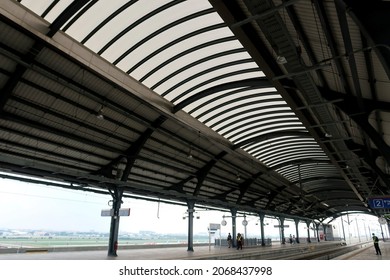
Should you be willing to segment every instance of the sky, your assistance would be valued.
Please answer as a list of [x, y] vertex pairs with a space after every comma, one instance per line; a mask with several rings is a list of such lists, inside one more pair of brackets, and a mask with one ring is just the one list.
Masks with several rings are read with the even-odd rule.
[[[102, 195], [89, 192], [79, 191], [0, 178], [0, 229], [9, 229], [53, 231], [84, 231], [109, 232], [110, 226], [110, 217], [102, 217], [100, 212], [104, 209], [111, 209], [108, 203], [111, 199], [111, 195]], [[163, 203], [151, 202], [139, 199], [124, 198], [122, 208], [130, 208], [130, 216], [121, 216], [119, 232], [137, 233], [141, 231], [151, 231], [164, 234], [174, 233], [187, 234], [188, 218], [184, 219], [188, 207]], [[227, 226], [221, 226], [221, 236], [225, 236], [231, 229], [231, 213], [211, 210], [207, 211], [194, 207], [198, 212], [194, 215], [200, 219], [194, 219], [194, 234], [207, 234], [210, 223], [221, 223], [225, 214]], [[347, 235], [356, 235], [356, 231], [366, 232], [379, 231], [379, 225], [376, 217], [362, 215], [355, 217], [350, 215], [350, 227], [345, 226]], [[237, 232], [246, 233], [246, 237], [260, 237], [260, 228], [257, 216], [246, 216], [249, 225], [245, 228], [242, 224], [243, 216], [237, 218]], [[274, 226], [279, 224], [275, 219], [265, 218], [265, 238], [279, 235], [279, 229]], [[295, 233], [295, 224], [291, 221], [286, 221], [285, 237]], [[340, 220], [334, 222], [335, 227], [334, 234], [339, 236], [343, 234]], [[301, 237], [306, 235], [306, 223], [299, 223], [299, 230]], [[359, 219], [360, 229], [356, 226], [356, 218]]]
[[[101, 210], [112, 208], [108, 205], [111, 195], [101, 195], [93, 193], [67, 189], [0, 178], [0, 228], [53, 230], [109, 232], [110, 224], [110, 217], [101, 217]], [[124, 198], [122, 208], [130, 208], [130, 216], [121, 216], [120, 221], [120, 232], [127, 232], [152, 231], [162, 233], [187, 233], [188, 219], [183, 219], [186, 214], [187, 207], [162, 203], [153, 202], [137, 199]], [[230, 215], [219, 211], [203, 211], [196, 207], [198, 219], [194, 219], [194, 233], [207, 233], [207, 229], [210, 223], [221, 223], [224, 215]], [[251, 223], [254, 227], [256, 218], [254, 217]], [[225, 230], [228, 231], [228, 225]]]

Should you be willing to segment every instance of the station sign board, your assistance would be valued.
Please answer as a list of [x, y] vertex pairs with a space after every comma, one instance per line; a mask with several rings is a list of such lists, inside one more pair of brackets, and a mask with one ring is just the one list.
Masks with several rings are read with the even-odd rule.
[[210, 223], [209, 226], [209, 230], [211, 231], [215, 231], [220, 230], [220, 224], [214, 223]]
[[371, 208], [374, 209], [390, 209], [390, 196], [384, 196], [380, 197], [372, 197], [368, 199], [368, 202]]
[[[102, 217], [106, 216], [110, 217], [114, 216], [114, 209], [105, 209], [101, 210], [101, 215]], [[119, 210], [119, 216], [130, 216], [130, 208], [122, 208], [120, 209]]]

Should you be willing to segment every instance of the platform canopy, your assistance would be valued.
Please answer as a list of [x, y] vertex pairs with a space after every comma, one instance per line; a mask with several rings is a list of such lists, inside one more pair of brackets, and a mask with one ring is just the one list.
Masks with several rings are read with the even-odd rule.
[[55, 186], [108, 194], [111, 189], [123, 189], [124, 195], [195, 203], [225, 209], [320, 221], [328, 217], [336, 217], [347, 211], [382, 215], [390, 209], [372, 208], [368, 202], [370, 197], [390, 196], [390, 46], [390, 1], [252, 0], [178, 0], [140, 1], [120, 0], [62, 0], [2, 0], [0, 4], [0, 177], [36, 182], [49, 182]]

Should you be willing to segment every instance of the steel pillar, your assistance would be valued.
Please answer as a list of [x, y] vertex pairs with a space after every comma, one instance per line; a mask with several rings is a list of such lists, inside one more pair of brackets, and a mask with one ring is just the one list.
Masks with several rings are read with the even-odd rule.
[[285, 219], [283, 218], [279, 218], [280, 224], [280, 230], [281, 240], [281, 244], [285, 244], [284, 226], [284, 223]]
[[232, 247], [236, 247], [237, 243], [236, 242], [236, 234], [237, 236], [236, 227], [236, 220], [237, 210], [235, 209], [231, 209], [232, 227]]
[[310, 226], [311, 222], [310, 221], [306, 221], [307, 229], [307, 236], [308, 234], [307, 242], [310, 243], [311, 243], [310, 230]]
[[119, 223], [120, 219], [119, 214], [119, 210], [121, 206], [122, 202], [123, 190], [116, 187], [112, 188], [114, 189], [109, 190], [112, 197], [113, 198], [112, 202], [112, 208], [113, 214], [111, 217], [111, 221], [109, 237], [108, 256], [117, 256], [118, 242]]
[[264, 226], [264, 221], [265, 215], [263, 214], [259, 214], [260, 219], [259, 223], [260, 222], [261, 238], [261, 246], [265, 246], [265, 241]]
[[299, 243], [300, 243], [299, 238], [299, 234], [298, 225], [300, 220], [298, 219], [294, 219], [296, 230], [296, 242]]
[[188, 246], [187, 251], [191, 251], [192, 252], [194, 251], [193, 246], [193, 226], [194, 208], [195, 204], [193, 201], [189, 201], [187, 202], [188, 210]]

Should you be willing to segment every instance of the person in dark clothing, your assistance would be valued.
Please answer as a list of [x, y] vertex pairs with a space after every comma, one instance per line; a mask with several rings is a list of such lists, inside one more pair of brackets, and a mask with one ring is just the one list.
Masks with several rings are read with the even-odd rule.
[[374, 233], [372, 234], [373, 238], [372, 236], [373, 239], [374, 245], [376, 251], [376, 255], [381, 255], [381, 251], [379, 247], [379, 240], [377, 236], [376, 237]]
[[232, 242], [232, 237], [230, 233], [229, 233], [227, 238], [228, 248], [231, 248]]
[[237, 250], [241, 249], [242, 251], [243, 240], [242, 236], [239, 232], [237, 235]]

